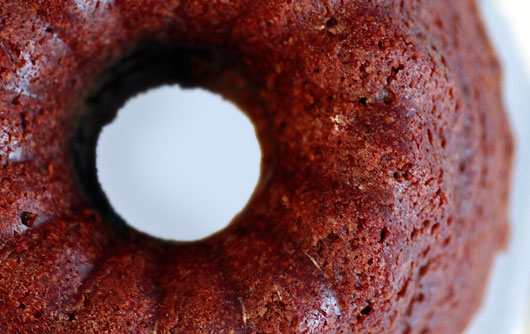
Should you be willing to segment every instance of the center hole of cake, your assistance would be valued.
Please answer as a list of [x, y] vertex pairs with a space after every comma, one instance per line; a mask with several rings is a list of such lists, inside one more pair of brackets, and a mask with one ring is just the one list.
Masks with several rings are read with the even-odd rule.
[[116, 119], [102, 129], [97, 146], [97, 172], [102, 188], [114, 209], [129, 225], [152, 236], [168, 239], [189, 241], [201, 239], [224, 228], [246, 204], [256, 185], [260, 171], [261, 153], [253, 126], [249, 120], [236, 106], [216, 95], [201, 89], [185, 90], [177, 86], [165, 86], [147, 92], [131, 99], [118, 112]]

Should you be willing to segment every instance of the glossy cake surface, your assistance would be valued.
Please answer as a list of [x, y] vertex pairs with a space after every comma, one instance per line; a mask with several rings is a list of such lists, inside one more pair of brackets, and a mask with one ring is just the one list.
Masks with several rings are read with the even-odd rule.
[[[491, 261], [507, 239], [507, 200], [512, 143], [500, 96], [500, 69], [472, 0], [289, 1], [285, 0], [84, 0], [14, 1], [0, 0], [0, 333], [346, 333], [450, 334], [461, 333], [480, 304]], [[171, 82], [210, 89], [239, 105], [254, 123], [262, 148], [262, 179], [246, 207], [226, 229], [202, 241], [190, 243], [157, 240], [130, 229], [111, 209], [96, 180], [94, 152], [98, 132], [130, 96], [151, 87]]]

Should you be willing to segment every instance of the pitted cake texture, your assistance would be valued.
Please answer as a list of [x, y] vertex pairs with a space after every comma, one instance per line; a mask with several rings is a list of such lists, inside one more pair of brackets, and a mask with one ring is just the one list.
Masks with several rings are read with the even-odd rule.
[[[479, 305], [494, 255], [505, 244], [508, 187], [512, 142], [501, 100], [500, 69], [472, 0], [392, 0], [364, 1], [300, 0], [86, 0], [12, 1], [0, 0], [0, 333], [345, 333], [460, 334]], [[114, 214], [99, 187], [94, 168], [94, 149], [98, 131], [131, 95], [154, 86], [172, 82], [211, 89], [238, 104], [255, 124], [263, 155], [261, 180], [248, 204], [226, 229], [202, 241], [190, 243], [156, 240], [131, 229]]]

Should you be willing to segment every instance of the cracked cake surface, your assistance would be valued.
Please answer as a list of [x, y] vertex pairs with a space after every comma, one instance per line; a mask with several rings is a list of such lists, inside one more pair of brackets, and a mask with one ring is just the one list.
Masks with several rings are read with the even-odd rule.
[[[462, 332], [480, 304], [491, 261], [507, 240], [507, 208], [512, 140], [501, 101], [500, 69], [473, 0], [380, 0], [374, 1], [302, 0], [86, 0], [0, 1], [0, 333], [345, 333], [452, 334]], [[167, 83], [206, 88], [239, 105], [253, 123], [262, 148], [261, 178], [248, 204], [226, 229], [198, 242], [180, 242], [155, 239], [132, 229], [112, 210], [96, 179], [95, 144], [101, 127], [112, 120], [122, 103], [138, 92]]]

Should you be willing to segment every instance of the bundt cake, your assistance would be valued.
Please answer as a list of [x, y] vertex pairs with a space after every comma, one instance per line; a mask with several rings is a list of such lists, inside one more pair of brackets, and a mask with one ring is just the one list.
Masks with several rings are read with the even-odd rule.
[[[341, 333], [460, 334], [479, 306], [492, 260], [507, 240], [507, 206], [512, 142], [501, 100], [499, 66], [486, 35], [473, 0], [362, 0], [352, 1], [318, 0], [0, 0], [0, 333]], [[209, 89], [238, 104], [254, 123], [262, 149], [262, 171], [260, 181], [248, 204], [227, 228], [197, 243], [157, 240], [132, 229], [114, 213], [100, 187], [95, 172], [95, 145], [99, 131], [130, 96], [154, 86], [171, 83]]]

